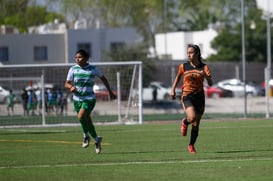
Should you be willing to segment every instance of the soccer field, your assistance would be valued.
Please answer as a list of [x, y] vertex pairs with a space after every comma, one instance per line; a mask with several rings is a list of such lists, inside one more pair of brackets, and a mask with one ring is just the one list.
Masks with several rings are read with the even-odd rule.
[[138, 181], [164, 180], [172, 181], [176, 180], [195, 181], [228, 181], [251, 180], [256, 181], [273, 180], [273, 120], [249, 120], [215, 121], [206, 120], [201, 123], [199, 137], [196, 144], [197, 153], [193, 155], [189, 154], [187, 150], [189, 135], [185, 137], [180, 137], [180, 122], [162, 123], [152, 123], [141, 125], [128, 125], [96, 126], [98, 132], [103, 138], [102, 151], [100, 155], [95, 154], [95, 149], [92, 144], [87, 148], [81, 148], [82, 135], [80, 127], [31, 128], [5, 129], [0, 129], [0, 180], [4, 181], [13, 180], [51, 180], [104, 180], [119, 181], [123, 180]]

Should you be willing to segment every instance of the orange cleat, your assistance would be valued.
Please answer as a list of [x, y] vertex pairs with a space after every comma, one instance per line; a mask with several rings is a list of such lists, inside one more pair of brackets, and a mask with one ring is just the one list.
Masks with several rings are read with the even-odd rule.
[[188, 150], [191, 154], [195, 154], [196, 152], [195, 147], [194, 149], [194, 145], [190, 145], [188, 146]]

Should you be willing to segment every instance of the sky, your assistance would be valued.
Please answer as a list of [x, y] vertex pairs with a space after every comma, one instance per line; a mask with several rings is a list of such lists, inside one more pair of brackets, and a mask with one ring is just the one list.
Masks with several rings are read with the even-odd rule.
[[272, 13], [273, 13], [273, 1], [271, 0], [256, 0], [257, 2], [257, 4], [259, 8], [265, 10], [263, 11], [268, 11]]
[[[46, 6], [46, 1], [48, 0], [35, 0], [37, 4], [44, 6]], [[56, 12], [58, 12], [60, 10], [60, 6], [57, 5], [53, 7], [50, 7], [50, 10], [52, 10]]]

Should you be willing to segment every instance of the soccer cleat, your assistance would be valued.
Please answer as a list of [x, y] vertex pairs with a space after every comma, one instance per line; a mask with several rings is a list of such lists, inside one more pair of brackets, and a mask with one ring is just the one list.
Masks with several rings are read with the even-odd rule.
[[191, 154], [195, 154], [196, 152], [194, 145], [190, 145], [188, 146], [188, 150]]
[[90, 138], [91, 137], [88, 136], [84, 137], [82, 145], [83, 148], [87, 148], [89, 146]]
[[180, 132], [181, 130], [181, 135], [184, 136], [188, 135], [187, 134], [187, 132], [188, 124], [187, 126], [184, 122], [185, 118], [183, 119], [182, 120], [181, 128]]
[[95, 140], [95, 149], [97, 154], [100, 154], [101, 152], [102, 147], [101, 149], [101, 147], [102, 137], [98, 136]]

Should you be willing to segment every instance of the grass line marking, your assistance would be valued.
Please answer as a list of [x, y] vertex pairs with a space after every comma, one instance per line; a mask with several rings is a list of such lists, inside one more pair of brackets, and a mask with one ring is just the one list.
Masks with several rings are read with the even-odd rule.
[[155, 164], [177, 164], [200, 163], [204, 163], [223, 162], [236, 162], [255, 161], [272, 161], [273, 159], [273, 158], [269, 157], [264, 157], [266, 158], [256, 158], [236, 159], [215, 159], [195, 160], [187, 160], [167, 161], [144, 161], [124, 162], [117, 162], [93, 163], [73, 164], [67, 164], [47, 165], [32, 165], [12, 166], [1, 166], [0, 169], [18, 169], [37, 168], [50, 168], [55, 167], [53, 168], [62, 167], [67, 167], [94, 166], [106, 166], [133, 165], [137, 165], [150, 164], [148, 165]]
[[[8, 142], [23, 143], [53, 143], [68, 144], [81, 144], [81, 142], [64, 141], [60, 140], [12, 140], [0, 139], [0, 142]], [[107, 143], [104, 142], [101, 144], [105, 146], [106, 144], [107, 146], [111, 145], [111, 143]], [[90, 142], [90, 144], [92, 144], [95, 142]]]

